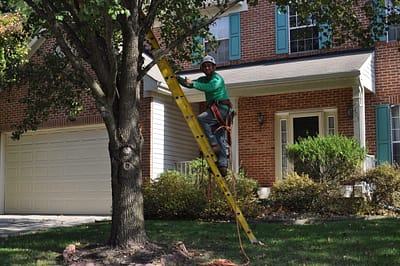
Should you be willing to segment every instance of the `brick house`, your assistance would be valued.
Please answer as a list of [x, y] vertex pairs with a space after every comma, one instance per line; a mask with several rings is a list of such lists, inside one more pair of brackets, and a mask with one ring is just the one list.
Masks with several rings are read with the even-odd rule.
[[[219, 50], [214, 54], [218, 64], [217, 70], [224, 78], [237, 113], [233, 130], [232, 165], [235, 170], [243, 169], [248, 177], [256, 178], [261, 186], [270, 186], [294, 167], [285, 158], [285, 144], [294, 142], [300, 136], [338, 134], [355, 137], [367, 149], [370, 156], [378, 161], [399, 162], [400, 100], [397, 91], [400, 87], [398, 79], [400, 58], [398, 50], [396, 31], [391, 31], [372, 49], [364, 50], [348, 44], [328, 49], [323, 48], [317, 31], [313, 30], [313, 25], [297, 25], [290, 22], [297, 16], [295, 12], [281, 13], [274, 5], [260, 1], [259, 5], [252, 7], [242, 2], [217, 21], [210, 29], [221, 43]], [[10, 125], [21, 117], [22, 113], [16, 102], [19, 96], [16, 92], [8, 102], [4, 96], [0, 96], [0, 185], [0, 213], [107, 214], [111, 211], [110, 170], [107, 149], [107, 136], [101, 119], [90, 100], [83, 113], [73, 122], [67, 122], [65, 115], [57, 113], [36, 132], [28, 132], [17, 142], [10, 140]], [[185, 162], [196, 158], [199, 154], [197, 146], [163, 80], [159, 71], [155, 66], [144, 79], [144, 99], [142, 109], [142, 123], [145, 142], [143, 148], [143, 177], [155, 178], [162, 172], [169, 169], [176, 169]], [[194, 90], [184, 90], [196, 113], [201, 111], [204, 99], [202, 93]], [[183, 74], [193, 79], [201, 75], [197, 67], [187, 62]], [[292, 33], [305, 28], [311, 33], [306, 38], [296, 39]], [[51, 44], [47, 39], [36, 43], [37, 49], [42, 49]]]

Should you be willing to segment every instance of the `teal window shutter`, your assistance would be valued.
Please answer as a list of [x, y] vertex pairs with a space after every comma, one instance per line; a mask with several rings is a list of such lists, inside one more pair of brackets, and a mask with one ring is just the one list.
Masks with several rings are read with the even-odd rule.
[[390, 110], [390, 105], [387, 104], [384, 104], [376, 106], [376, 147], [377, 165], [381, 164], [385, 162], [392, 163], [391, 141]]
[[[385, 26], [381, 27], [380, 27], [377, 26], [372, 28], [372, 35], [377, 38], [378, 41], [387, 41], [387, 33], [384, 29]], [[382, 23], [382, 18], [386, 18], [386, 10], [385, 8], [381, 8], [378, 6], [377, 6], [378, 10], [377, 22], [380, 23]], [[374, 4], [374, 5], [378, 5], [380, 4], [379, 0], [373, 0]], [[383, 30], [383, 32], [382, 34], [374, 31], [376, 30], [378, 31]], [[380, 35], [377, 35], [378, 34]]]
[[240, 13], [233, 13], [229, 15], [229, 36], [230, 34], [229, 43], [229, 59], [232, 60], [237, 60], [241, 58], [241, 50], [240, 29]]
[[[275, 6], [275, 24], [276, 46], [276, 54], [281, 54], [288, 53], [288, 16], [287, 12], [283, 12], [279, 6]], [[289, 10], [285, 6], [286, 11]]]
[[324, 23], [320, 25], [319, 26], [322, 31], [319, 32], [319, 49], [328, 48], [326, 45], [326, 41], [330, 41], [329, 46], [330, 47], [332, 47], [331, 26], [330, 28], [328, 23]]
[[[193, 62], [192, 60], [192, 65], [195, 66], [199, 65], [200, 63], [200, 61], [198, 60], [194, 60]], [[198, 36], [196, 36], [193, 37], [196, 41], [201, 42], [202, 42], [202, 38]], [[192, 53], [192, 58], [196, 58], [198, 56], [198, 52], [197, 54], [194, 50]], [[193, 49], [194, 47], [194, 43], [192, 43]]]

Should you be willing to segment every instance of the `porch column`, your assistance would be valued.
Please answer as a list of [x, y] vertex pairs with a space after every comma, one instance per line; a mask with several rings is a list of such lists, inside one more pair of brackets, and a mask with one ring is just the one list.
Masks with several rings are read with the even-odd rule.
[[[230, 159], [231, 157], [232, 168], [235, 173], [239, 173], [239, 147], [238, 138], [239, 140], [238, 131], [238, 117], [236, 114], [233, 121], [233, 125], [231, 134], [232, 138], [231, 153], [232, 153]], [[236, 112], [238, 111], [238, 102], [239, 98], [237, 97], [231, 97], [230, 99], [232, 103], [233, 107]]]
[[359, 141], [361, 147], [365, 147], [366, 145], [365, 126], [365, 91], [363, 86], [359, 85], [355, 86], [353, 86], [353, 121], [354, 135], [355, 139]]

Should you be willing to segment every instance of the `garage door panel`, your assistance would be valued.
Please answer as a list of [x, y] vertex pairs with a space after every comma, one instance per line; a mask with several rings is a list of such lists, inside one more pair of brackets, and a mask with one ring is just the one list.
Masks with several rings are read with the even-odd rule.
[[110, 162], [107, 149], [108, 141], [105, 128], [74, 128], [50, 131], [40, 131], [23, 135], [20, 141], [10, 141], [9, 135], [6, 136], [5, 159], [6, 164], [5, 191], [5, 212], [10, 213], [42, 213], [65, 214], [111, 214]]

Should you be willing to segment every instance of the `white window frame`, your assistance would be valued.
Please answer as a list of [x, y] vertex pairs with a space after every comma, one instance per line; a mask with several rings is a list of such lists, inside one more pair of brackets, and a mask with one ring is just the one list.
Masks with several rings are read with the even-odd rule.
[[[400, 158], [397, 158], [397, 161], [394, 155], [394, 145], [396, 144], [400, 144], [400, 105], [392, 105], [391, 108], [390, 113], [391, 121], [391, 143], [392, 161], [398, 163], [400, 163]], [[394, 113], [394, 108], [397, 108], [396, 113], [395, 115]], [[397, 134], [396, 135], [396, 130], [399, 133]], [[397, 135], [398, 137], [398, 138], [396, 137]]]
[[[288, 20], [288, 43], [289, 53], [301, 53], [311, 51], [319, 50], [319, 41], [320, 43], [318, 29], [317, 30], [317, 35], [315, 39], [318, 41], [318, 44], [316, 48], [309, 50], [310, 49], [306, 49], [299, 51], [292, 51], [292, 44], [291, 46], [292, 40], [291, 38], [292, 34], [292, 30], [298, 30], [312, 28], [317, 27], [315, 21], [308, 18], [309, 24], [305, 24], [299, 25], [298, 17], [298, 13], [296, 10], [294, 15], [291, 14], [290, 9], [289, 7], [288, 10], [287, 16]], [[294, 26], [291, 25], [291, 18], [294, 17], [296, 21], [296, 25]], [[310, 39], [314, 41], [314, 38]], [[305, 39], [302, 40], [305, 41]]]
[[[225, 16], [219, 18], [213, 22], [210, 26], [210, 27], [209, 31], [213, 34], [217, 41], [224, 42], [224, 43], [219, 46], [216, 51], [208, 52], [207, 53], [215, 58], [217, 64], [225, 63], [229, 61], [229, 38], [230, 40], [229, 31], [230, 24], [229, 21], [229, 16]], [[204, 47], [206, 47], [207, 41], [206, 39], [204, 42]], [[223, 54], [222, 56], [220, 55]]]
[[[390, 25], [388, 26], [388, 30], [386, 34], [387, 36], [387, 41], [389, 42], [396, 41], [400, 41], [400, 24], [395, 24], [397, 25]], [[385, 0], [385, 3], [386, 7], [393, 7], [393, 4], [391, 0]], [[392, 12], [400, 13], [400, 7], [394, 7], [397, 9]], [[389, 12], [388, 10], [385, 11]]]
[[[275, 173], [277, 180], [281, 180], [288, 174], [294, 172], [294, 165], [288, 161], [284, 153], [286, 151], [284, 145], [284, 137], [286, 137], [286, 144], [292, 144], [294, 136], [293, 127], [293, 122], [295, 118], [311, 117], [316, 116], [318, 117], [319, 131], [319, 136], [326, 136], [331, 133], [335, 135], [339, 132], [337, 127], [338, 123], [337, 119], [338, 115], [336, 108], [326, 108], [322, 109], [296, 110], [275, 113], [275, 157], [276, 161], [275, 168]], [[282, 123], [286, 123], [286, 134], [281, 129]], [[287, 162], [284, 162], [285, 158]]]

